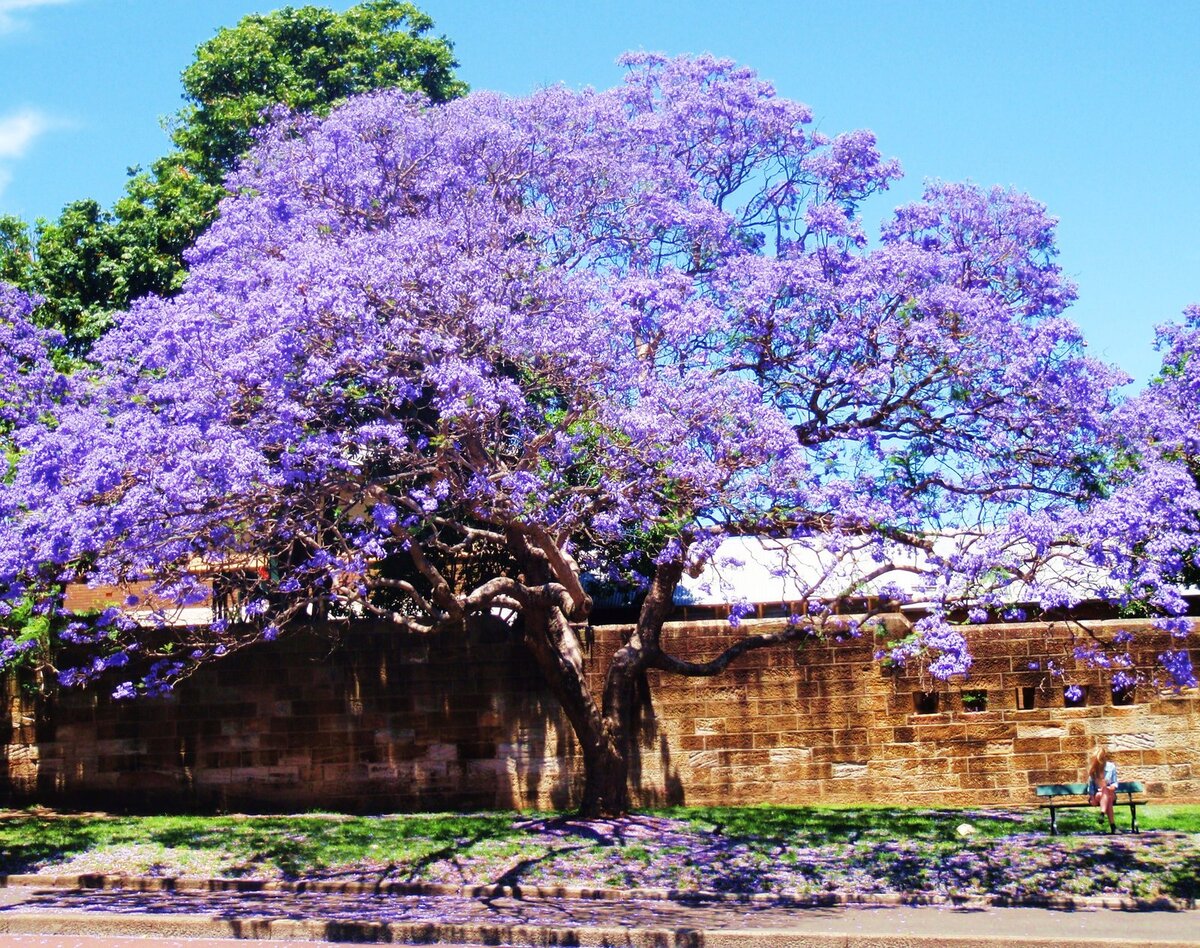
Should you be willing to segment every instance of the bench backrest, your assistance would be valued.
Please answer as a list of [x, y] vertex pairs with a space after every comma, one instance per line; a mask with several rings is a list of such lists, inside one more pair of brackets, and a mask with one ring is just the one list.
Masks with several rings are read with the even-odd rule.
[[[1035, 788], [1037, 796], [1085, 795], [1087, 791], [1087, 783], [1073, 783], [1069, 784], [1039, 785]], [[1144, 787], [1142, 783], [1135, 781], [1118, 782], [1116, 793], [1144, 793]]]

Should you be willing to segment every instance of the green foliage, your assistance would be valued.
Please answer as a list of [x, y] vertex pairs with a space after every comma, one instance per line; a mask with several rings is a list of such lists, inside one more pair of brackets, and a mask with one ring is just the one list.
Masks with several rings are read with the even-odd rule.
[[224, 29], [198, 49], [195, 62], [184, 71], [182, 79], [188, 106], [181, 113], [173, 139], [196, 171], [210, 181], [219, 181], [252, 143], [252, 130], [262, 124], [262, 111], [280, 103], [298, 112], [326, 113], [333, 103], [355, 94], [386, 87], [424, 92], [432, 101], [443, 101], [465, 93], [465, 85], [453, 77], [452, 45], [443, 38], [428, 37], [434, 22], [410, 3], [393, 0], [368, 0], [340, 14], [317, 6], [287, 7], [270, 14], [245, 16], [234, 29]]
[[177, 150], [154, 162], [149, 169], [131, 168], [123, 196], [107, 211], [91, 198], [69, 203], [55, 221], [39, 220], [32, 229], [16, 216], [0, 216], [0, 279], [46, 298], [37, 315], [41, 324], [59, 329], [66, 337], [69, 355], [82, 357], [130, 302], [149, 293], [170, 295], [182, 285], [186, 272], [182, 254], [215, 219], [224, 190], [222, 179], [252, 143], [253, 130], [264, 122], [263, 111], [279, 103], [298, 111], [324, 113], [347, 96], [374, 89], [395, 87], [423, 92], [437, 102], [465, 93], [465, 85], [454, 78], [452, 48], [448, 40], [428, 36], [433, 20], [410, 4], [393, 0], [369, 0], [340, 13], [312, 5], [245, 17], [236, 27], [223, 29], [197, 50], [196, 61], [181, 75], [188, 105], [175, 117], [172, 137]]
[[30, 286], [34, 277], [34, 246], [33, 237], [25, 221], [14, 215], [0, 215], [0, 280], [24, 288]]
[[[11, 643], [6, 642], [4, 659], [6, 668], [10, 674], [22, 668], [36, 671], [44, 666], [51, 650], [51, 634], [53, 623], [51, 616], [35, 610], [33, 601], [27, 598], [20, 601], [0, 622], [0, 634], [7, 639], [11, 637]], [[42, 680], [38, 674], [35, 679], [39, 688]]]

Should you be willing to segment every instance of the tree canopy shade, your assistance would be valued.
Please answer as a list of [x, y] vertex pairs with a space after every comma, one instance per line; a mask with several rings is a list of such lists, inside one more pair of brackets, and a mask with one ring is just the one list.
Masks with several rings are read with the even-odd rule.
[[[65, 685], [129, 666], [116, 694], [156, 693], [203, 662], [307, 624], [332, 632], [359, 616], [422, 633], [509, 611], [572, 723], [586, 764], [585, 813], [625, 810], [638, 684], [646, 670], [713, 676], [747, 650], [864, 630], [828, 607], [898, 569], [919, 573], [930, 613], [888, 655], [944, 678], [970, 671], [966, 638], [947, 615], [963, 599], [987, 615], [1005, 583], [1029, 577], [1098, 489], [1117, 373], [1084, 356], [1078, 330], [1061, 316], [1074, 293], [1054, 261], [1053, 222], [1038, 203], [1012, 191], [938, 182], [896, 214], [870, 246], [857, 207], [900, 174], [864, 130], [830, 137], [810, 129], [812, 113], [729, 61], [629, 54], [625, 85], [602, 93], [552, 88], [521, 99], [480, 92], [440, 106], [398, 91], [356, 97], [325, 118], [281, 116], [233, 178], [219, 219], [189, 254], [190, 277], [177, 297], [139, 300], [95, 349], [96, 372], [79, 379], [51, 423], [23, 427], [0, 550], [0, 578], [11, 599], [71, 574], [98, 582], [156, 581], [158, 629], [113, 610], [63, 633], [91, 650], [91, 664], [59, 671]], [[725, 535], [784, 537], [867, 566], [776, 633], [745, 635], [706, 662], [683, 661], [665, 648], [662, 631], [682, 571], [700, 569]], [[582, 638], [596, 578], [639, 589], [640, 617], [594, 692], [584, 675]], [[171, 625], [169, 611], [205, 595], [194, 570], [204, 562], [225, 569], [228, 615], [201, 630]]]
[[245, 17], [235, 28], [224, 28], [197, 49], [195, 62], [182, 73], [185, 107], [174, 117], [172, 138], [176, 150], [154, 162], [148, 170], [132, 169], [124, 194], [109, 211], [93, 200], [72, 201], [55, 222], [39, 221], [32, 234], [17, 217], [0, 216], [0, 278], [44, 297], [38, 320], [63, 332], [72, 353], [81, 356], [112, 323], [114, 313], [146, 293], [169, 294], [179, 289], [185, 276], [182, 254], [211, 223], [224, 192], [223, 179], [253, 142], [253, 134], [276, 104], [319, 115], [350, 95], [381, 88], [396, 88], [423, 93], [435, 102], [465, 93], [465, 85], [454, 78], [452, 48], [447, 39], [430, 37], [433, 21], [410, 3], [393, 0], [369, 0], [340, 13], [316, 6], [286, 7], [270, 14]]

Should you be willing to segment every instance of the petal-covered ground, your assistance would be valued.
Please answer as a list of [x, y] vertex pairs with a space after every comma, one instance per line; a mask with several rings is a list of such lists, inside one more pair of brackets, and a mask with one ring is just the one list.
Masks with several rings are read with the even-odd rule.
[[994, 895], [1022, 901], [1047, 897], [1108, 895], [1193, 900], [1200, 894], [1200, 807], [1160, 808], [1142, 818], [1151, 828], [1139, 834], [1102, 834], [1090, 810], [1063, 814], [1064, 835], [1049, 836], [1041, 811], [783, 807], [686, 809], [588, 822], [565, 816], [519, 816], [501, 813], [354, 817], [315, 814], [283, 817], [125, 817], [44, 813], [11, 814], [0, 825], [0, 869], [10, 873], [96, 873], [165, 876], [443, 883], [452, 885], [571, 886], [804, 896], [832, 892], [853, 895], [892, 893], [956, 896]]

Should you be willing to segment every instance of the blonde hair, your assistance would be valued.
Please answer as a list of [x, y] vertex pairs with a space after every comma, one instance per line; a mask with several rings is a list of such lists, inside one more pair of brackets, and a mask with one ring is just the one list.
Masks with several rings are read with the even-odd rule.
[[1101, 745], [1097, 744], [1090, 754], [1089, 776], [1097, 780], [1103, 777], [1105, 766], [1108, 760], [1108, 750]]

